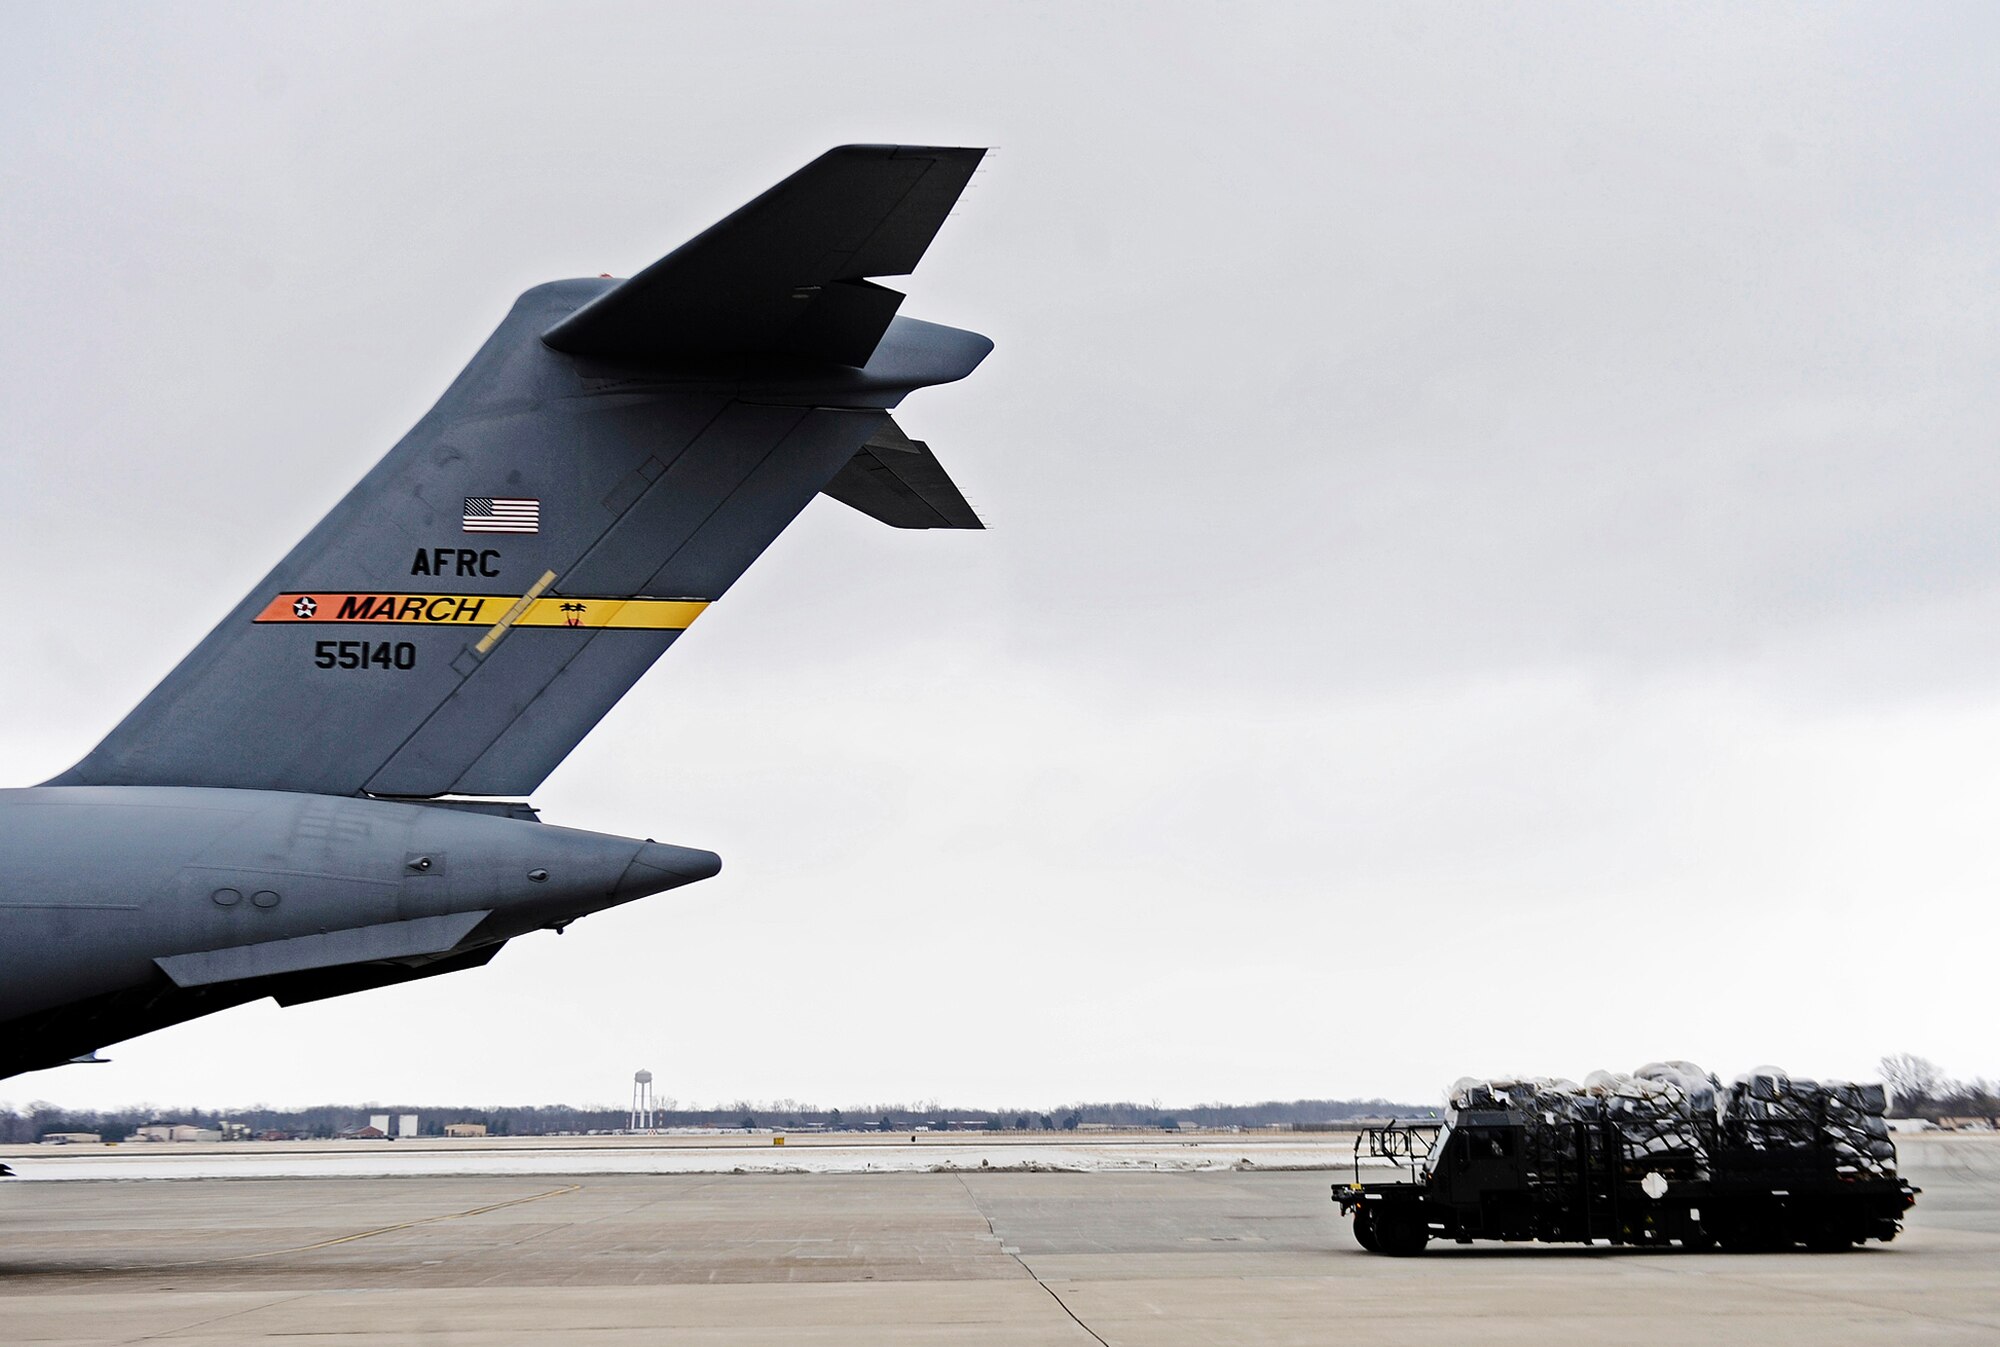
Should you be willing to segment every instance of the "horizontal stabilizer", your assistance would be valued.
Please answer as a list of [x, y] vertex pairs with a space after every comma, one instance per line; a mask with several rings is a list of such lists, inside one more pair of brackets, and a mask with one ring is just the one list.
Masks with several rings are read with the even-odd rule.
[[450, 951], [491, 912], [480, 910], [388, 923], [159, 958], [155, 961], [177, 987], [185, 988], [287, 974], [342, 965], [433, 956]]
[[983, 524], [926, 443], [909, 439], [893, 421], [887, 421], [824, 489], [822, 493], [894, 527], [913, 529], [941, 528], [982, 529]]
[[845, 146], [831, 150], [645, 270], [608, 290], [548, 329], [542, 339], [555, 350], [618, 364], [647, 365], [748, 356], [781, 357], [865, 366], [904, 297], [865, 278], [907, 274], [915, 268], [984, 154], [982, 149], [893, 146]]

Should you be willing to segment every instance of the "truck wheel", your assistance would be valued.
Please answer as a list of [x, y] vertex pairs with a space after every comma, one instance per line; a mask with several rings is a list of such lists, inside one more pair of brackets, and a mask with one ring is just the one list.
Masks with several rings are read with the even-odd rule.
[[1714, 1249], [1718, 1242], [1715, 1236], [1702, 1226], [1695, 1225], [1679, 1240], [1683, 1249], [1690, 1252], [1706, 1252]]
[[1722, 1249], [1731, 1254], [1757, 1252], [1762, 1246], [1762, 1232], [1755, 1226], [1740, 1219], [1716, 1226], [1714, 1234]]
[[1799, 1242], [1795, 1233], [1782, 1224], [1775, 1224], [1759, 1230], [1752, 1252], [1781, 1253], [1793, 1251]]
[[1428, 1243], [1429, 1231], [1416, 1210], [1398, 1210], [1390, 1208], [1377, 1211], [1374, 1220], [1374, 1235], [1380, 1252], [1392, 1256], [1403, 1257], [1421, 1254]]
[[1803, 1242], [1807, 1251], [1814, 1253], [1834, 1253], [1850, 1251], [1854, 1247], [1855, 1241], [1849, 1233], [1837, 1230], [1821, 1230], [1808, 1235]]
[[1365, 1205], [1358, 1205], [1353, 1214], [1353, 1234], [1356, 1241], [1363, 1250], [1373, 1253], [1380, 1252], [1380, 1246], [1376, 1233], [1372, 1210]]

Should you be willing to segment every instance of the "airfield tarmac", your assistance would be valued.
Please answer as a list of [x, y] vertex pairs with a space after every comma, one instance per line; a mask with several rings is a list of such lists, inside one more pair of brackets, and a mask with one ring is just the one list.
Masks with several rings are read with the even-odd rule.
[[[1989, 1343], [2000, 1339], [2000, 1136], [1954, 1135], [1902, 1139], [1903, 1171], [1926, 1191], [1901, 1239], [1848, 1254], [1739, 1256], [1511, 1246], [1437, 1247], [1417, 1260], [1361, 1254], [1326, 1198], [1338, 1170], [1258, 1165], [1308, 1149], [1326, 1167], [1346, 1161], [1348, 1138], [1318, 1139], [1208, 1138], [1201, 1161], [1154, 1169], [1159, 1137], [1079, 1144], [1081, 1169], [1007, 1168], [1007, 1146], [987, 1139], [840, 1141], [851, 1154], [928, 1152], [929, 1164], [898, 1171], [740, 1172], [754, 1147], [704, 1143], [708, 1172], [596, 1172], [562, 1169], [563, 1157], [649, 1147], [539, 1144], [548, 1172], [450, 1172], [165, 1180], [56, 1179], [0, 1185], [0, 1342], [40, 1344], [430, 1343], [751, 1344], [1234, 1344], [1616, 1341], [1623, 1343]], [[3, 1157], [27, 1172], [63, 1156], [31, 1147]]]

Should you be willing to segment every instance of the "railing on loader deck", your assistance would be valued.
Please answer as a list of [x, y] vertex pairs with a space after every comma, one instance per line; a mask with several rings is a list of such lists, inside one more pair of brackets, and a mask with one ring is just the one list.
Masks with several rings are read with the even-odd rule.
[[1441, 1124], [1392, 1122], [1384, 1126], [1368, 1128], [1357, 1134], [1354, 1144], [1354, 1184], [1363, 1183], [1361, 1166], [1364, 1159], [1387, 1159], [1400, 1173], [1407, 1170], [1409, 1182], [1421, 1183], [1423, 1166], [1435, 1146], [1442, 1129]]

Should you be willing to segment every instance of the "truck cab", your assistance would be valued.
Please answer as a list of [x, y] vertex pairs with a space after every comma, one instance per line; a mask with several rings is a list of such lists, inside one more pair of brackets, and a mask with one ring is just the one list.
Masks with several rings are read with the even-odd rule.
[[1426, 1164], [1426, 1184], [1433, 1198], [1453, 1206], [1480, 1204], [1527, 1191], [1525, 1130], [1520, 1116], [1509, 1111], [1467, 1112], [1441, 1132]]
[[1646, 1156], [1636, 1162], [1617, 1125], [1602, 1121], [1561, 1121], [1511, 1110], [1462, 1110], [1435, 1133], [1394, 1182], [1362, 1182], [1362, 1159], [1398, 1159], [1420, 1145], [1386, 1129], [1357, 1138], [1355, 1182], [1334, 1191], [1334, 1200], [1355, 1217], [1355, 1238], [1369, 1251], [1405, 1255], [1421, 1252], [1433, 1237], [1467, 1245], [1477, 1240], [1636, 1244], [1699, 1243], [1698, 1183], [1686, 1157]]

